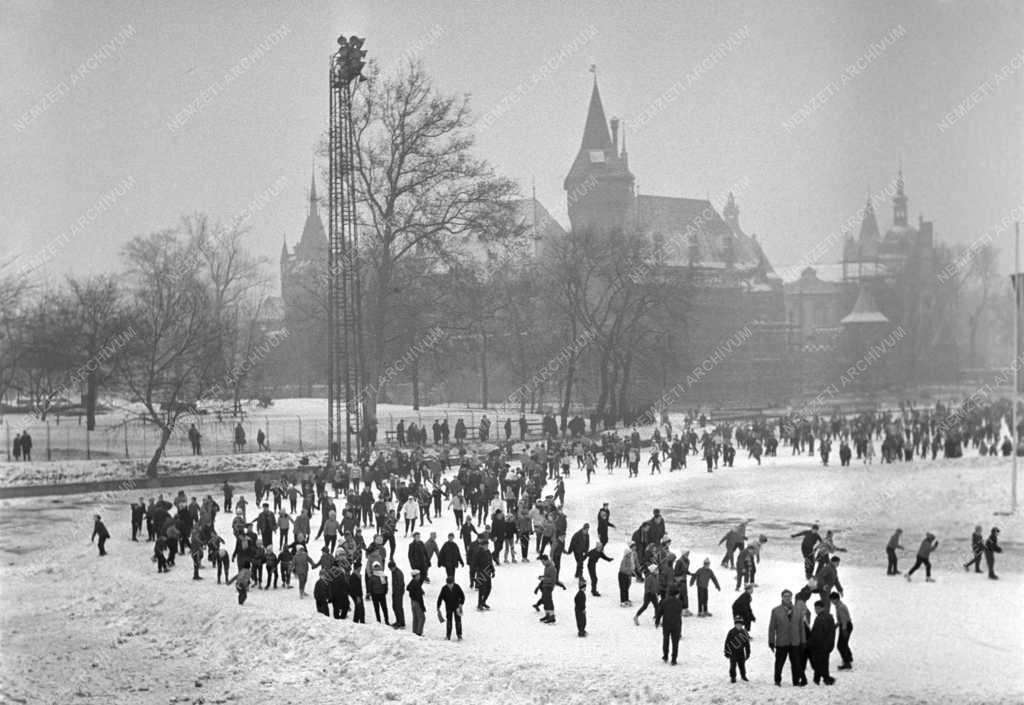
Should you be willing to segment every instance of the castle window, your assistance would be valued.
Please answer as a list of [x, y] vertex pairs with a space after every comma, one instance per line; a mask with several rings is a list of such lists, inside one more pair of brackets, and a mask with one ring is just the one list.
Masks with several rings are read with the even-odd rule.
[[603, 150], [589, 150], [589, 159], [591, 164], [606, 163], [605, 154]]

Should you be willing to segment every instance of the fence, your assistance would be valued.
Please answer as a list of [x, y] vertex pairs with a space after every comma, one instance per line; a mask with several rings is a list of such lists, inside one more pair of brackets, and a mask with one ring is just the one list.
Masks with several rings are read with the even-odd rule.
[[[123, 458], [148, 459], [159, 444], [161, 431], [156, 425], [135, 419], [113, 418], [109, 416], [97, 416], [97, 428], [89, 433], [82, 417], [55, 417], [44, 422], [31, 418], [6, 418], [0, 422], [0, 438], [4, 438], [5, 448], [0, 457], [13, 460], [13, 446], [16, 435], [27, 432], [32, 440], [32, 461], [53, 460]], [[241, 423], [246, 441], [241, 453], [258, 452], [257, 434], [263, 430], [269, 450], [287, 452], [309, 452], [326, 450], [328, 435], [327, 418], [313, 416], [262, 414], [248, 413], [241, 421], [225, 416], [219, 420], [213, 415], [190, 416], [176, 427], [165, 449], [165, 455], [171, 457], [192, 455], [192, 450], [188, 435], [190, 424], [194, 423], [200, 434], [201, 453], [205, 455], [222, 455], [235, 453], [234, 441], [236, 424]], [[448, 419], [451, 435], [459, 418], [463, 419], [471, 438], [476, 438], [480, 421], [485, 414], [491, 421], [491, 439], [504, 439], [504, 421], [510, 419], [513, 425], [513, 438], [518, 438], [518, 410], [510, 406], [504, 409], [475, 409], [439, 407], [400, 413], [385, 410], [378, 412], [378, 442], [383, 443], [393, 439], [393, 432], [399, 421], [404, 420], [407, 429], [411, 423], [428, 426], [428, 439], [433, 421]], [[531, 436], [539, 438], [539, 415], [526, 414], [531, 426]]]

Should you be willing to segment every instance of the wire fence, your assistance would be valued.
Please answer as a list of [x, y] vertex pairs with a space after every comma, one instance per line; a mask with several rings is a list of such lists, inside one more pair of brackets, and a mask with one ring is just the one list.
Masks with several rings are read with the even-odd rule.
[[[54, 417], [43, 422], [31, 417], [6, 418], [0, 421], [0, 438], [4, 438], [5, 450], [0, 457], [14, 461], [15, 438], [26, 432], [31, 439], [31, 461], [124, 458], [148, 459], [159, 445], [161, 432], [157, 425], [137, 419], [115, 418], [111, 415], [97, 416], [97, 429], [88, 432], [84, 417]], [[301, 453], [326, 450], [328, 439], [328, 420], [324, 417], [262, 413], [248, 412], [242, 419], [224, 416], [219, 419], [211, 413], [191, 416], [178, 424], [167, 444], [164, 455], [169, 458], [195, 454], [188, 435], [192, 423], [199, 434], [199, 452], [204, 455], [219, 455], [260, 452], [264, 450]], [[519, 439], [519, 408], [506, 405], [484, 409], [463, 407], [435, 407], [402, 413], [378, 412], [378, 444], [394, 443], [396, 426], [403, 420], [406, 430], [413, 422], [418, 427], [426, 426], [428, 442], [432, 441], [432, 424], [448, 419], [450, 435], [454, 438], [456, 420], [463, 419], [469, 439], [477, 439], [481, 419], [486, 415], [491, 422], [489, 441], [505, 441], [505, 420], [511, 421], [513, 439]], [[528, 439], [541, 439], [539, 414], [526, 414], [529, 424]], [[242, 426], [245, 442], [240, 448], [235, 443], [237, 425]], [[264, 437], [263, 448], [257, 442], [261, 430]]]

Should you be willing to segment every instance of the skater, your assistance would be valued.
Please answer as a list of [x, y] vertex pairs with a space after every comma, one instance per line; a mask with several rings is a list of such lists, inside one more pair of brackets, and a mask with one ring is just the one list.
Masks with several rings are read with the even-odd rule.
[[749, 634], [752, 622], [756, 621], [756, 617], [753, 615], [752, 606], [753, 584], [748, 584], [741, 595], [735, 600], [732, 606], [732, 612], [734, 619], [742, 620], [743, 625], [747, 633]]
[[739, 671], [740, 676], [743, 681], [748, 681], [745, 665], [750, 656], [750, 640], [743, 619], [737, 616], [734, 620], [734, 627], [728, 632], [724, 646], [724, 656], [729, 659], [729, 675], [732, 683], [736, 683], [736, 672]]
[[447, 576], [454, 579], [455, 571], [460, 567], [465, 565], [458, 545], [455, 541], [455, 535], [449, 532], [447, 541], [442, 546], [438, 554], [438, 566], [444, 568]]
[[578, 637], [587, 637], [586, 627], [587, 623], [586, 610], [586, 603], [587, 597], [586, 593], [587, 585], [586, 580], [580, 579], [578, 585], [578, 591], [575, 596], [574, 601], [574, 606]]
[[703, 567], [694, 572], [691, 578], [690, 585], [697, 584], [698, 596], [698, 617], [710, 617], [712, 616], [708, 609], [708, 590], [709, 582], [713, 582], [717, 590], [722, 591], [715, 575], [710, 567], [711, 561], [707, 557], [703, 563]]
[[606, 501], [598, 512], [597, 517], [597, 527], [598, 539], [602, 546], [607, 546], [608, 542], [608, 528], [617, 528], [610, 521], [610, 510]]
[[1002, 549], [998, 544], [998, 535], [1000, 531], [998, 527], [993, 527], [988, 538], [985, 543], [984, 549], [984, 553], [988, 570], [988, 578], [994, 580], [999, 578], [994, 572], [995, 553], [1001, 553]]
[[814, 556], [816, 546], [821, 540], [819, 533], [819, 526], [816, 522], [809, 530], [805, 530], [791, 535], [791, 538], [802, 537], [801, 548], [801, 552], [804, 559], [805, 569], [805, 578], [810, 579], [814, 572], [814, 567], [815, 563]]
[[[661, 605], [662, 650], [663, 654], [662, 660], [677, 665], [678, 646], [681, 635], [681, 629], [683, 610], [683, 604], [679, 597], [679, 590], [673, 587], [669, 591], [667, 596]], [[671, 661], [669, 661], [671, 647]]]
[[542, 555], [540, 558], [544, 571], [535, 592], [541, 592], [541, 599], [533, 605], [537, 611], [543, 605], [544, 615], [539, 621], [548, 624], [554, 624], [556, 620], [552, 592], [556, 585], [565, 590], [565, 586], [558, 580], [558, 571], [553, 561], [546, 555]]
[[372, 602], [377, 623], [381, 622], [382, 612], [384, 625], [391, 625], [387, 603], [388, 585], [388, 578], [379, 561], [374, 561], [370, 566], [367, 577], [367, 590]]
[[839, 593], [833, 592], [830, 597], [836, 609], [836, 623], [838, 634], [837, 650], [843, 662], [838, 666], [838, 670], [848, 670], [852, 669], [853, 656], [849, 646], [849, 641], [853, 626], [848, 607], [841, 599]]
[[939, 543], [933, 534], [928, 531], [925, 538], [922, 542], [917, 553], [915, 563], [905, 576], [906, 580], [910, 583], [912, 574], [921, 566], [924, 565], [926, 572], [926, 582], [935, 582], [931, 575], [931, 570], [930, 555], [937, 547]]
[[568, 552], [573, 554], [576, 561], [576, 568], [574, 576], [577, 580], [582, 577], [583, 565], [590, 550], [590, 546], [589, 523], [584, 523], [581, 529], [573, 535], [568, 547]]
[[591, 594], [595, 597], [600, 597], [601, 595], [597, 590], [598, 579], [596, 569], [598, 560], [602, 560], [610, 562], [612, 558], [604, 554], [603, 549], [603, 544], [599, 542], [587, 553], [587, 568], [591, 583]]
[[639, 618], [645, 611], [649, 604], [654, 607], [656, 626], [660, 623], [659, 603], [658, 598], [660, 588], [658, 574], [658, 567], [652, 563], [648, 568], [648, 573], [644, 580], [644, 597], [642, 605], [635, 614], [633, 620], [635, 625], [639, 626]]
[[901, 537], [903, 532], [901, 528], [897, 528], [889, 540], [886, 547], [886, 553], [888, 562], [887, 571], [887, 575], [891, 576], [900, 574], [897, 565], [897, 557], [896, 550], [905, 550], [900, 544]]
[[832, 685], [836, 680], [829, 675], [829, 659], [834, 646], [836, 629], [834, 620], [827, 608], [827, 603], [821, 599], [813, 603], [816, 615], [807, 642], [807, 649], [813, 672], [813, 679], [816, 686], [823, 680], [826, 685]]
[[985, 551], [985, 541], [981, 525], [976, 525], [971, 538], [973, 557], [963, 565], [965, 571], [969, 571], [971, 565], [974, 565], [974, 573], [981, 573], [981, 561]]
[[103, 556], [107, 555], [105, 548], [105, 544], [110, 535], [102, 520], [100, 515], [96, 514], [94, 517], [94, 530], [91, 539], [91, 543], [96, 541], [98, 537], [98, 544], [99, 556]]
[[235, 583], [238, 597], [238, 602], [239, 606], [245, 605], [251, 581], [250, 566], [247, 562], [240, 566], [238, 573], [230, 578], [226, 584]]
[[620, 599], [620, 606], [624, 607], [632, 604], [629, 598], [629, 590], [633, 576], [636, 570], [637, 560], [635, 549], [635, 543], [631, 542], [624, 552], [618, 571], [618, 580]]
[[[437, 600], [437, 610], [439, 621], [446, 624], [446, 640], [451, 640], [452, 630], [454, 625], [458, 641], [462, 641], [462, 610], [465, 600], [465, 595], [460, 586], [455, 583], [453, 575], [449, 575], [446, 579], [446, 583], [440, 591]], [[442, 616], [441, 607], [443, 603], [446, 612]]]

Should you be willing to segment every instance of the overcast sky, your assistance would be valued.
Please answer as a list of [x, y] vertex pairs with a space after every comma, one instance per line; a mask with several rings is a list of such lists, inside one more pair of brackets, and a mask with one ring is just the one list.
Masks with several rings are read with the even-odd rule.
[[[57, 251], [45, 268], [48, 273], [101, 271], [115, 267], [121, 245], [133, 236], [173, 226], [184, 212], [203, 211], [227, 221], [245, 212], [251, 224], [251, 248], [276, 262], [283, 235], [293, 244], [302, 229], [314, 147], [326, 126], [327, 62], [340, 32], [365, 35], [368, 54], [390, 72], [411, 55], [421, 58], [443, 91], [469, 93], [480, 125], [478, 152], [529, 192], [535, 179], [538, 197], [558, 220], [566, 221], [562, 182], [579, 146], [592, 79], [587, 67], [595, 63], [606, 112], [625, 121], [631, 166], [643, 194], [710, 198], [720, 209], [729, 190], [735, 191], [745, 229], [758, 234], [775, 266], [839, 258], [838, 237], [871, 192], [885, 193], [902, 158], [912, 221], [922, 212], [944, 241], [968, 244], [1021, 208], [1024, 200], [1024, 2], [855, 1], [847, 2], [471, 2], [67, 2], [0, 0], [0, 139], [5, 168], [0, 173], [0, 253]], [[1012, 253], [1011, 229], [999, 233], [997, 243]], [[892, 221], [888, 204], [878, 210], [883, 231]]]

